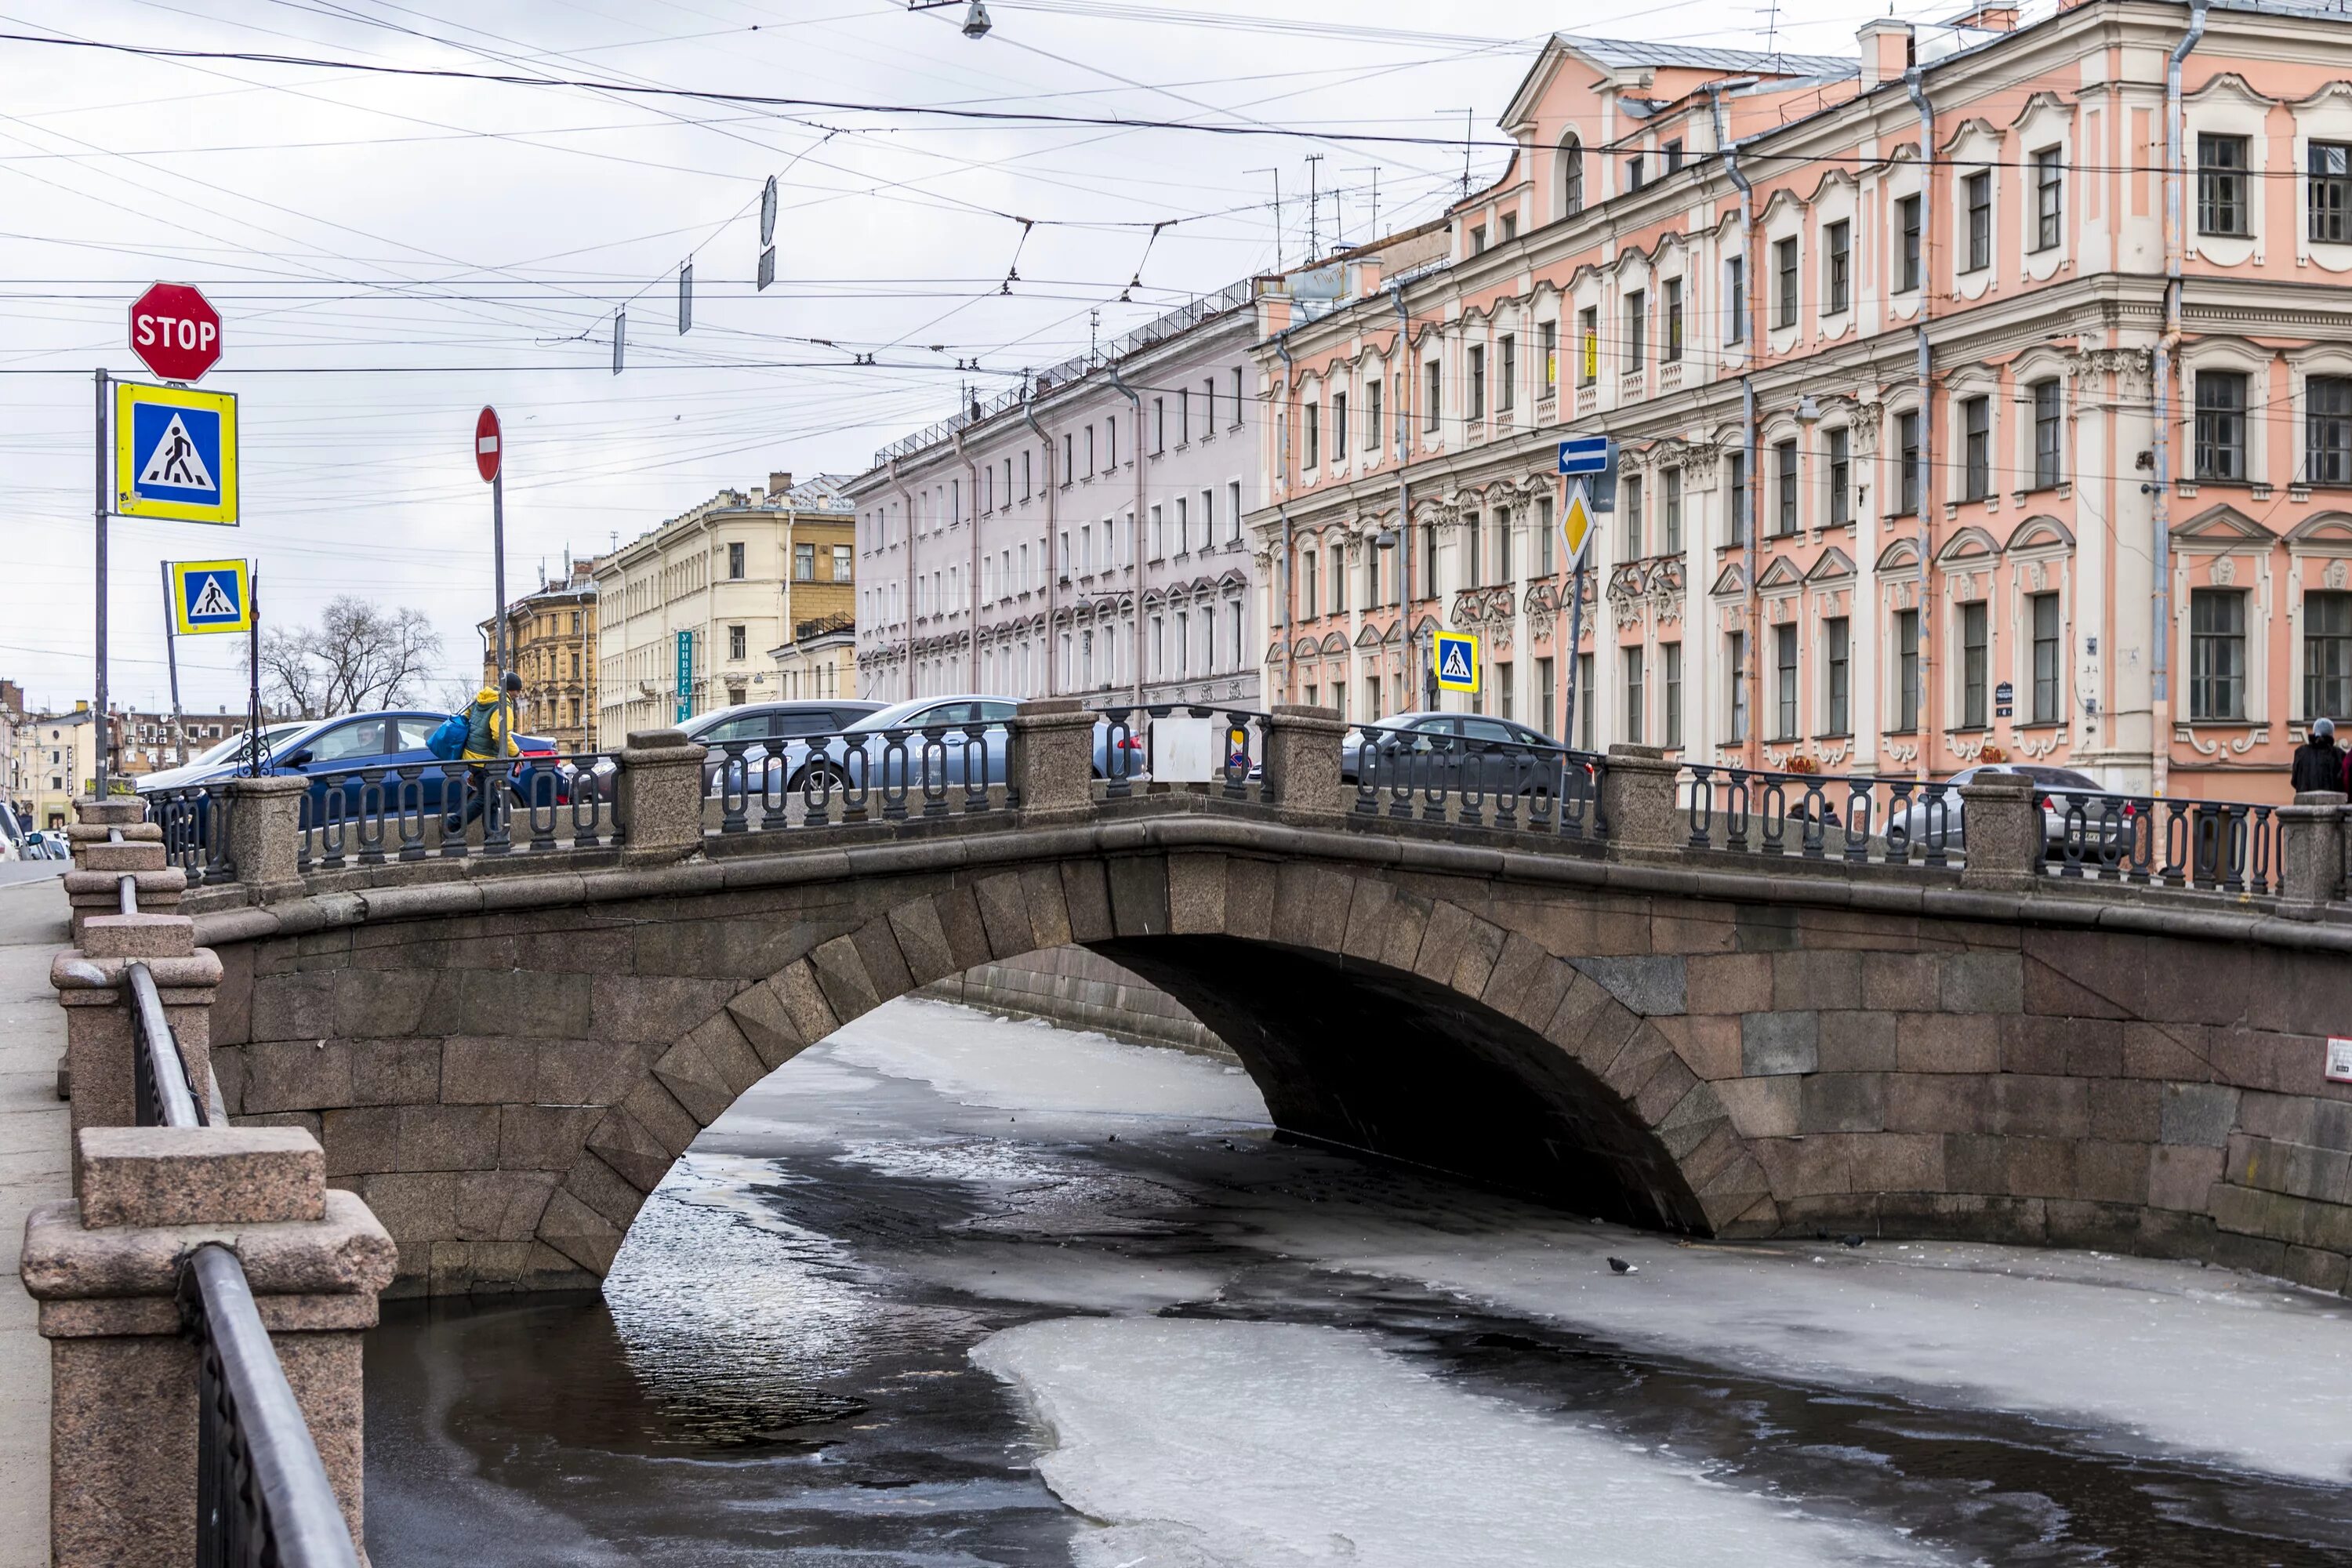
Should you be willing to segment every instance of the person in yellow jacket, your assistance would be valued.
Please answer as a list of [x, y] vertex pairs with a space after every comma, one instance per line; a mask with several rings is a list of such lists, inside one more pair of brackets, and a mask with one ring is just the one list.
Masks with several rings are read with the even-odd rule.
[[462, 714], [467, 725], [467, 737], [460, 761], [468, 765], [462, 776], [453, 773], [446, 783], [457, 790], [457, 799], [451, 801], [446, 827], [451, 832], [462, 831], [481, 816], [491, 786], [489, 763], [499, 756], [519, 756], [520, 746], [508, 731], [507, 709], [519, 699], [522, 685], [519, 676], [510, 672], [504, 677], [503, 688], [508, 700], [502, 702], [500, 689], [485, 685]]

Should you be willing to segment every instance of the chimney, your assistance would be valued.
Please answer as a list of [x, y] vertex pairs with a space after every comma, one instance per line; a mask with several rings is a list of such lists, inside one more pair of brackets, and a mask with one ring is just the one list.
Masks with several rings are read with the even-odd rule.
[[1899, 80], [1914, 58], [1914, 36], [1911, 25], [1887, 16], [1869, 20], [1857, 30], [1860, 46], [1860, 85], [1865, 92], [1885, 83]]
[[793, 485], [793, 475], [789, 472], [772, 472], [769, 479], [768, 489], [770, 496], [779, 496], [789, 490]]
[[1953, 26], [1975, 30], [2003, 33], [2015, 31], [2018, 21], [2017, 6], [2000, 0], [1981, 0], [1977, 5], [1952, 23]]

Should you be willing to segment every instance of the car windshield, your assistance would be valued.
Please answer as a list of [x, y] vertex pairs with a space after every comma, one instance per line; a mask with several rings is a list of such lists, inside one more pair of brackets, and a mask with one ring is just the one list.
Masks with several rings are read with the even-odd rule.
[[2076, 771], [2063, 768], [2028, 765], [2017, 770], [2035, 784], [2062, 788], [2096, 792], [2102, 787], [2093, 779]]
[[[191, 765], [215, 764], [247, 754], [248, 735], [241, 732], [218, 742], [191, 761]], [[309, 726], [303, 724], [284, 724], [268, 727], [260, 732], [263, 747], [274, 750], [284, 740], [300, 732]]]
[[919, 725], [974, 722], [975, 703], [981, 707], [981, 721], [1000, 722], [996, 710], [1001, 704], [1007, 717], [1017, 705], [1016, 699], [991, 696], [961, 698], [942, 695], [911, 700], [887, 707], [861, 718], [845, 728], [852, 731], [868, 731]]

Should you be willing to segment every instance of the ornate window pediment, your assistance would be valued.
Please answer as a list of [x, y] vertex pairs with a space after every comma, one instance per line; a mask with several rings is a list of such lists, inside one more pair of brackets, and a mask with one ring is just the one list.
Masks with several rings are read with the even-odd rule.
[[1326, 635], [1320, 643], [1320, 651], [1329, 656], [1346, 652], [1349, 645], [1345, 635], [1335, 630]]
[[2006, 549], [2011, 552], [2050, 550], [2072, 550], [2075, 543], [2074, 536], [2059, 519], [2046, 515], [2039, 515], [2026, 519], [2011, 531]]
[[2177, 541], [2225, 544], [2242, 542], [2271, 542], [2275, 537], [2271, 531], [2228, 503], [2219, 503], [2173, 526], [2169, 533]]
[[1738, 563], [1734, 562], [1726, 565], [1710, 588], [1710, 596], [1720, 598], [1741, 596], [1748, 592], [1748, 574]]
[[1875, 563], [1875, 570], [1882, 574], [1895, 571], [1916, 570], [1919, 564], [1920, 555], [1918, 541], [1907, 536], [1895, 539], [1882, 551]]
[[2330, 511], [2318, 514], [2300, 522], [2285, 535], [2292, 547], [2326, 546], [2352, 547], [2352, 513]]
[[1760, 591], [1794, 590], [1801, 585], [1802, 577], [1793, 562], [1785, 556], [1777, 558], [1768, 566], [1757, 584]]
[[2000, 547], [1983, 528], [1971, 525], [1956, 531], [1938, 552], [1937, 559], [1940, 564], [1965, 561], [1981, 561], [2000, 554]]
[[1852, 559], [1843, 551], [1834, 546], [1823, 552], [1805, 576], [1806, 581], [1812, 583], [1825, 583], [1853, 577], [1855, 569]]

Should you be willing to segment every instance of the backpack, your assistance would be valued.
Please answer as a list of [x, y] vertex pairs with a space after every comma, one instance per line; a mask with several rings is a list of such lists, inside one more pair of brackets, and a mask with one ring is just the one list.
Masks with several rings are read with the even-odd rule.
[[446, 761], [457, 760], [465, 750], [469, 727], [467, 713], [460, 712], [446, 719], [429, 734], [426, 743], [427, 749], [436, 758]]

